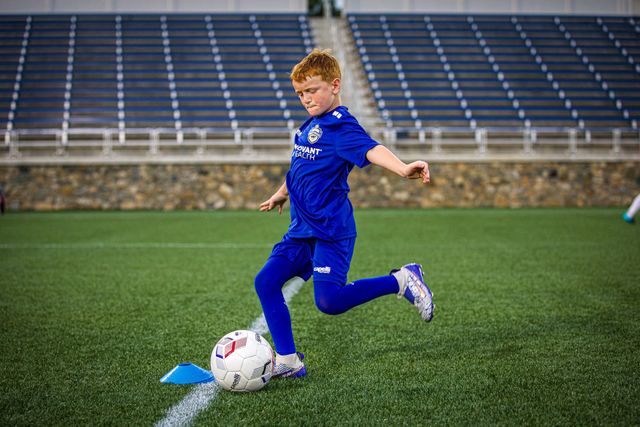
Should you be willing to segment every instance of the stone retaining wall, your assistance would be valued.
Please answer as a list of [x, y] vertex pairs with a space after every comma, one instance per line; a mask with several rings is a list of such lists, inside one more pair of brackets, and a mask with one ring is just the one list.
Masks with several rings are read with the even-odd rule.
[[[6, 196], [8, 211], [18, 211], [144, 209], [150, 210], [255, 209], [259, 203], [269, 197], [283, 181], [288, 165], [219, 165], [215, 164], [189, 165], [145, 164], [141, 165], [43, 166], [0, 166], [0, 184]], [[416, 181], [406, 181], [375, 166], [353, 171], [350, 178], [351, 199], [356, 207], [560, 207], [625, 206], [640, 189], [640, 162], [481, 162], [477, 163], [441, 163], [431, 165], [432, 185], [422, 186]]]

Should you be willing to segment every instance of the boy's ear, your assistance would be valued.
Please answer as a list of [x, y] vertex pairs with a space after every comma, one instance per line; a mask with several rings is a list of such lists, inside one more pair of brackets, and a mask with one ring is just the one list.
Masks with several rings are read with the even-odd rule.
[[337, 94], [340, 92], [341, 86], [341, 82], [340, 78], [335, 78], [332, 82], [331, 84], [332, 88], [332, 93]]

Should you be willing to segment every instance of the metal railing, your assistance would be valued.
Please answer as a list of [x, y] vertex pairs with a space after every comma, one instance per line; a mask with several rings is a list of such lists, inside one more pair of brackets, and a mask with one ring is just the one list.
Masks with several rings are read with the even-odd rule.
[[[288, 128], [183, 128], [178, 131], [171, 127], [118, 130], [113, 128], [73, 129], [65, 131], [58, 129], [6, 130], [2, 136], [4, 143], [0, 152], [0, 163], [73, 161], [95, 162], [121, 160], [145, 162], [161, 159], [165, 161], [196, 160], [208, 161], [259, 162], [263, 160], [284, 162], [288, 161], [296, 131]], [[400, 128], [377, 127], [368, 130], [373, 138], [393, 149], [402, 158], [422, 157], [453, 160], [518, 158], [523, 159], [551, 158], [558, 159], [640, 160], [640, 132], [617, 129], [599, 129], [583, 130], [572, 128], [454, 128], [450, 127]]]

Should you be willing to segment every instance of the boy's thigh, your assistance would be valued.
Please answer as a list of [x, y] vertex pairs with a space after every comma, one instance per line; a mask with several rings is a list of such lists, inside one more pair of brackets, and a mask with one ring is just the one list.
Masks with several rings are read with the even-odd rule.
[[282, 257], [288, 260], [292, 265], [292, 274], [301, 277], [305, 281], [309, 279], [313, 272], [313, 266], [312, 262], [314, 249], [313, 240], [309, 239], [296, 239], [285, 235], [281, 241], [274, 245], [270, 258], [277, 257]]
[[313, 257], [313, 271], [314, 283], [323, 282], [330, 282], [341, 286], [347, 283], [347, 278], [355, 244], [355, 238], [350, 238], [337, 241], [331, 241], [317, 240]]

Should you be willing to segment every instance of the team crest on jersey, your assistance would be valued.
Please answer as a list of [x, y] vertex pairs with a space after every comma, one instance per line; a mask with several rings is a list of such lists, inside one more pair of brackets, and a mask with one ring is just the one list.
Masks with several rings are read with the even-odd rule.
[[309, 132], [308, 134], [308, 138], [307, 138], [309, 143], [313, 144], [319, 140], [321, 138], [322, 134], [322, 130], [317, 123]]

